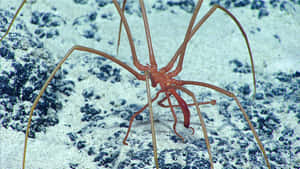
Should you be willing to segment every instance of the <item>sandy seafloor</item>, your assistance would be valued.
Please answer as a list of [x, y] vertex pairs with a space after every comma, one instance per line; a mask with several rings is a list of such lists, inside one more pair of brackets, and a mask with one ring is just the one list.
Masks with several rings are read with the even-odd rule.
[[[253, 6], [252, 0], [246, 6], [236, 7], [232, 3], [228, 8], [239, 20], [247, 33], [253, 53], [257, 79], [257, 93], [255, 101], [250, 98], [253, 93], [252, 76], [249, 69], [250, 62], [245, 43], [239, 30], [229, 17], [219, 10], [213, 14], [190, 41], [184, 61], [184, 67], [177, 79], [200, 81], [217, 85], [236, 94], [250, 118], [265, 148], [273, 169], [300, 168], [300, 1], [267, 1], [262, 5]], [[128, 147], [122, 144], [131, 115], [146, 103], [145, 83], [138, 80], [127, 71], [112, 62], [84, 52], [74, 52], [64, 65], [42, 98], [33, 119], [28, 147], [26, 167], [31, 169], [44, 168], [58, 169], [67, 168], [154, 168], [151, 144], [151, 135], [148, 111], [143, 112], [134, 122], [128, 141]], [[10, 33], [0, 45], [0, 169], [16, 169], [21, 168], [25, 127], [27, 123], [29, 110], [36, 95], [54, 67], [69, 49], [76, 44], [82, 45], [100, 50], [110, 54], [133, 67], [130, 49], [124, 30], [119, 55], [116, 57], [116, 52], [119, 17], [113, 4], [109, 1], [92, 0], [72, 1], [63, 0], [55, 1], [51, 0], [37, 1], [31, 0], [25, 4]], [[217, 104], [201, 106], [209, 135], [215, 168], [227, 168], [256, 169], [267, 168], [261, 153], [246, 122], [234, 101], [224, 95], [202, 87], [189, 87], [200, 101], [217, 100]], [[160, 168], [209, 168], [208, 156], [199, 120], [195, 108], [191, 108], [191, 125], [196, 131], [194, 135], [183, 127], [183, 118], [180, 110], [176, 109], [178, 119], [177, 130], [185, 139], [185, 144], [172, 131], [173, 118], [169, 109], [160, 108], [155, 101], [153, 105], [157, 137]], [[191, 6], [185, 6], [189, 1], [165, 1], [154, 0], [146, 2], [146, 6], [155, 54], [159, 67], [165, 65], [173, 55], [183, 39], [191, 14]], [[148, 63], [148, 52], [142, 20], [137, 3], [129, 0], [126, 14], [133, 36], [139, 60], [143, 64]], [[21, 0], [0, 0], [0, 31], [2, 36]], [[198, 19], [210, 8], [209, 1], [204, 1]], [[181, 95], [187, 102], [191, 102], [191, 98]], [[153, 97], [158, 89], [152, 89]]]

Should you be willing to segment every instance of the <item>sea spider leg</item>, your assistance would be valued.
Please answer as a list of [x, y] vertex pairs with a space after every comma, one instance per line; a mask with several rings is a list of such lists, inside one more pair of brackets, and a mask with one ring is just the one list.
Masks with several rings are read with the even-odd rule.
[[[163, 103], [167, 98], [168, 97], [166, 97], [162, 98], [162, 99], [158, 101], [158, 105], [165, 108], [169, 108], [170, 106]], [[198, 102], [198, 105], [203, 105], [208, 104], [215, 105], [216, 104], [216, 100], [212, 100], [210, 101], [202, 102]], [[186, 105], [190, 106], [195, 106], [195, 104], [193, 103], [189, 104]], [[180, 107], [180, 105], [171, 105], [174, 107]]]
[[221, 10], [231, 17], [238, 27], [242, 34], [244, 38], [246, 44], [250, 59], [252, 72], [253, 79], [253, 83], [254, 91], [253, 96], [255, 96], [256, 92], [256, 82], [255, 69], [254, 64], [253, 57], [249, 41], [247, 35], [244, 30], [242, 26], [235, 16], [229, 11], [225, 8], [219, 5], [215, 4], [206, 14], [206, 15], [202, 17], [200, 21], [196, 24], [193, 30], [192, 30], [190, 38], [193, 36], [200, 27], [216, 10], [216, 9], [220, 9]]
[[[169, 98], [167, 96], [165, 97], [159, 101], [158, 100], [158, 105], [165, 108], [171, 108], [171, 111], [173, 111], [173, 106], [174, 107], [181, 107], [184, 117], [184, 126], [187, 128], [191, 128], [192, 130], [192, 134], [193, 136], [194, 132], [195, 132], [193, 128], [189, 126], [190, 116], [186, 113], [183, 111], [189, 111], [188, 108], [186, 106], [191, 106], [195, 106], [196, 104], [195, 103], [189, 104], [184, 103], [187, 105], [185, 106], [180, 104], [178, 105], [170, 105], [170, 103], [168, 100], [169, 105], [167, 105], [163, 104], [163, 100], [164, 102], [167, 98], [169, 101]], [[209, 104], [214, 105], [216, 104], [216, 100], [210, 100], [212, 101], [202, 102], [198, 102], [198, 105], [202, 105]], [[180, 97], [180, 99], [184, 101], [178, 94], [177, 93], [177, 97]], [[175, 99], [178, 101], [179, 104], [181, 102], [177, 99]], [[182, 138], [181, 136], [178, 137]], [[175, 98], [176, 98], [176, 97], [174, 94]], [[185, 108], [186, 110], [183, 109]], [[176, 135], [178, 135], [177, 133]], [[172, 113], [174, 114], [173, 112]], [[175, 120], [175, 117], [174, 118]]]
[[[153, 49], [152, 44], [148, 21], [144, 4], [143, 0], [139, 0], [141, 12], [142, 14], [144, 25], [146, 36], [148, 48], [149, 53], [150, 67], [157, 69], [157, 64], [155, 58]], [[120, 23], [118, 39], [117, 51], [118, 51], [120, 43], [121, 29], [122, 29], [121, 24], [123, 21], [123, 20], [125, 21], [126, 18], [124, 17], [125, 19], [121, 19]], [[124, 0], [123, 3], [122, 9], [120, 14], [121, 16], [121, 12], [124, 16], [124, 11], [126, 3], [126, 0]]]
[[149, 112], [151, 127], [152, 141], [154, 156], [154, 158], [156, 169], [159, 169], [159, 166], [157, 154], [157, 147], [156, 138], [155, 129], [153, 113], [152, 104], [151, 94], [150, 87], [150, 76], [148, 71], [145, 72], [146, 78], [146, 82], [147, 96]]
[[[190, 34], [185, 35], [190, 37], [185, 37], [186, 40], [182, 44], [178, 49], [171, 60], [170, 61], [163, 69], [167, 71], [169, 71], [173, 66], [179, 55], [180, 55], [180, 57], [179, 61], [175, 70], [169, 73], [169, 76], [173, 77], [177, 76], [180, 71], [181, 71], [183, 63], [183, 59], [185, 50], [187, 44], [198, 30], [201, 26], [216, 10], [216, 9], [220, 9], [221, 10], [231, 17], [232, 19], [238, 27], [242, 34], [244, 38], [248, 51], [250, 59], [252, 71], [253, 81], [254, 91], [253, 96], [255, 96], [256, 90], [256, 80], [254, 64], [253, 57], [249, 41], [247, 35], [244, 30], [240, 23], [234, 15], [229, 11], [225, 8], [219, 5], [215, 4], [201, 19], [194, 27], [191, 31]], [[195, 9], [193, 16], [197, 14], [199, 9], [197, 10]], [[201, 0], [197, 2], [202, 4], [202, 0]]]
[[181, 138], [184, 143], [184, 139], [176, 130], [177, 118], [173, 107], [168, 93], [166, 92], [165, 92], [168, 103], [170, 106], [170, 108], [172, 113], [173, 119], [174, 117], [173, 129], [176, 135]]
[[[204, 87], [212, 89], [218, 92], [228, 96], [229, 97], [233, 98], [240, 109], [251, 130], [260, 149], [261, 150], [268, 168], [271, 169], [271, 167], [269, 161], [262, 143], [261, 142], [250, 120], [248, 116], [237, 98], [233, 93], [216, 86], [214, 86], [214, 85], [202, 82], [190, 81], [183, 81], [181, 80], [179, 81], [180, 85], [195, 85]], [[196, 107], [198, 107], [197, 105]]]
[[14, 16], [13, 17], [13, 18], [8, 27], [8, 28], [5, 33], [0, 39], [0, 44], [2, 40], [6, 37], [10, 30], [14, 22], [20, 11], [23, 7], [26, 2], [26, 0], [23, 0], [16, 12]]
[[[137, 56], [134, 43], [132, 37], [127, 20], [118, 3], [116, 0], [113, 0], [113, 2], [121, 18], [121, 22], [123, 23], [125, 30], [127, 34], [128, 40], [130, 45], [132, 57], [133, 57], [133, 63], [137, 69], [139, 69], [141, 71], [148, 71], [148, 66], [142, 65], [137, 58]], [[143, 76], [143, 77], [145, 81], [145, 76]]]
[[[149, 54], [150, 65], [155, 69], [157, 69], [157, 64], [155, 58], [153, 49], [152, 44], [150, 32], [149, 27], [148, 18], [147, 20], [146, 12], [143, 0], [140, 0], [139, 3], [140, 3], [140, 7], [143, 19], [145, 30], [147, 41], [148, 48]], [[122, 26], [122, 20], [121, 18], [119, 29], [118, 39], [117, 48], [117, 54], [119, 49], [120, 43], [121, 32]], [[126, 2], [128, 0], [124, 0], [123, 3], [121, 12], [124, 14], [124, 13]]]
[[27, 145], [28, 139], [33, 112], [39, 101], [39, 100], [45, 91], [48, 85], [54, 77], [56, 73], [69, 56], [75, 51], [82, 51], [92, 53], [106, 58], [121, 66], [122, 67], [127, 70], [134, 75], [137, 79], [142, 80], [144, 79], [144, 75], [140, 74], [126, 64], [117, 59], [112, 56], [101, 51], [90, 48], [83, 46], [76, 45], [71, 48], [64, 57], [58, 64], [52, 72], [48, 79], [47, 80], [44, 84], [41, 90], [38, 95], [35, 99], [30, 111], [27, 127], [25, 137], [24, 147], [23, 158], [23, 169], [25, 169], [25, 164]]
[[[135, 47], [133, 42], [130, 30], [126, 19], [123, 13], [124, 13], [124, 9], [121, 10], [119, 5], [118, 4], [116, 0], [113, 0], [113, 4], [114, 3], [117, 10], [120, 15], [122, 23], [124, 24], [125, 29], [127, 33], [128, 38], [131, 49], [131, 51], [133, 58], [133, 62], [134, 64], [139, 70], [144, 71], [148, 70], [148, 67], [141, 64], [139, 62], [137, 58]], [[12, 26], [16, 18], [26, 2], [26, 0], [23, 0], [13, 18], [8, 28], [3, 36], [1, 37], [0, 42], [6, 37]], [[123, 5], [125, 9], [125, 6], [126, 0], [125, 0], [123, 4]], [[145, 80], [145, 77], [143, 77], [143, 80]]]
[[[173, 107], [181, 107], [182, 110], [184, 106], [182, 104], [176, 105], [170, 104], [170, 101], [168, 101], [169, 105], [165, 105], [163, 102], [168, 99], [169, 100], [168, 96], [167, 96], [158, 101], [158, 105], [165, 108], [171, 108], [172, 113], [173, 113], [174, 115], [173, 110], [174, 112]], [[212, 101], [202, 102], [198, 102], [198, 105], [202, 105], [209, 104], [214, 105], [216, 104], [216, 100], [210, 100]], [[185, 115], [184, 110], [181, 111], [184, 113], [184, 120], [185, 122], [189, 121], [189, 119], [190, 117]], [[197, 104], [193, 103], [191, 104], [186, 104], [186, 106], [194, 106]], [[188, 127], [187, 128], [191, 128], [193, 132], [192, 135], [194, 134], [194, 129], [191, 127], [189, 127], [189, 124], [187, 124]], [[183, 100], [179, 95], [175, 92], [178, 96], [177, 97], [179, 97]], [[178, 99], [176, 99], [178, 102], [179, 103]], [[178, 137], [182, 138], [181, 136]], [[175, 98], [176, 98], [176, 97], [174, 94]], [[176, 115], [174, 118], [175, 119]], [[186, 109], [188, 109], [187, 107]], [[178, 135], [177, 133], [176, 135]]]
[[[198, 13], [201, 7], [203, 0], [199, 0], [194, 10], [194, 12], [191, 19], [189, 23], [189, 25], [186, 32], [184, 40], [180, 47], [176, 52], [172, 58], [167, 65], [162, 68], [161, 69], [162, 72], [166, 72], [170, 71], [173, 67], [179, 55], [181, 54], [180, 61], [181, 62], [183, 62], [185, 52], [187, 44], [191, 38], [192, 37], [191, 34], [192, 28], [196, 19]], [[181, 68], [180, 66], [180, 70], [176, 70], [179, 71], [181, 71], [182, 66]], [[171, 75], [168, 76], [171, 77], [175, 77]]]
[[[134, 121], [135, 117], [145, 110], [148, 106], [148, 104], [145, 105], [139, 110], [131, 116], [128, 129], [127, 128], [127, 132], [125, 138], [123, 139], [123, 143], [124, 145], [128, 145], [128, 143], [126, 141], [129, 135], [133, 121]], [[162, 91], [158, 91], [156, 94], [156, 95], [151, 101], [151, 102], [155, 101], [158, 97], [159, 95]]]
[[178, 88], [186, 93], [191, 96], [193, 100], [195, 105], [196, 105], [196, 109], [198, 114], [202, 129], [205, 140], [206, 146], [207, 146], [207, 150], [209, 155], [210, 165], [211, 165], [211, 169], [214, 169], [212, 155], [211, 151], [211, 147], [209, 141], [206, 127], [202, 114], [201, 114], [199, 106], [195, 96], [191, 91], [181, 86], [177, 86], [177, 88]]
[[148, 20], [146, 15], [146, 11], [145, 9], [143, 0], [139, 0], [142, 14], [145, 30], [147, 42], [149, 55], [151, 69], [152, 68], [156, 70], [157, 70], [157, 64], [155, 58], [153, 49], [152, 44], [150, 32], [149, 27]]
[[[181, 86], [181, 84], [177, 85], [174, 85], [166, 87], [165, 90], [174, 89], [178, 89], [184, 92], [190, 96], [191, 96], [193, 100], [196, 107], [196, 108], [199, 118], [203, 133], [205, 140], [205, 144], [206, 142], [207, 149], [209, 156], [210, 163], [211, 169], [213, 169], [213, 162], [210, 145], [208, 137], [207, 131], [204, 120], [200, 111], [200, 109], [197, 101], [196, 98], [193, 93], [189, 90]], [[170, 102], [169, 103], [170, 105]]]
[[[118, 57], [120, 42], [121, 38], [122, 26], [122, 19], [120, 19], [119, 28], [118, 36], [117, 47], [116, 52]], [[125, 5], [127, 0], [124, 0], [122, 6], [122, 10], [120, 11], [124, 14], [125, 9]]]

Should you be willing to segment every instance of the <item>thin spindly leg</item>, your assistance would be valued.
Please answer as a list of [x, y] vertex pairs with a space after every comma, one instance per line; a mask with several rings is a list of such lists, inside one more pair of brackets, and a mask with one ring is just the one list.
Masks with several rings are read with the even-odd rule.
[[[123, 143], [124, 145], [128, 145], [126, 142], [127, 139], [129, 135], [133, 121], [134, 121], [135, 117], [145, 110], [148, 106], [148, 104], [147, 104], [138, 111], [131, 116], [128, 129], [127, 128], [127, 132], [125, 138], [123, 139]], [[161, 92], [160, 90], [159, 92], [157, 92], [155, 97], [153, 98], [151, 102], [155, 101], [158, 97]]]
[[[187, 44], [190, 39], [190, 36], [192, 29], [193, 26], [198, 13], [200, 9], [202, 4], [202, 0], [199, 0], [195, 8], [194, 12], [190, 21], [189, 24], [188, 28], [186, 32], [184, 40], [182, 44], [178, 50], [177, 50], [175, 54], [167, 65], [160, 70], [163, 72], [167, 72], [171, 70], [179, 55], [181, 54], [181, 57], [179, 62], [183, 62], [183, 58], [185, 53], [185, 51]], [[173, 77], [175, 77], [171, 74], [170, 76]], [[179, 66], [177, 69], [181, 69]], [[180, 71], [182, 70], [178, 70], [176, 71]]]
[[130, 132], [132, 124], [136, 116], [138, 115], [145, 110], [148, 106], [148, 104], [145, 105], [145, 106], [131, 116], [129, 123], [129, 124], [125, 138], [123, 139], [123, 143], [124, 145], [128, 145], [128, 143], [126, 142]]
[[148, 46], [149, 58], [151, 66], [151, 67], [155, 67], [153, 68], [157, 69], [157, 64], [155, 58], [153, 49], [152, 44], [150, 32], [149, 27], [148, 21], [145, 8], [144, 5], [144, 4], [143, 0], [139, 0], [143, 19], [144, 23], [145, 30], [147, 41]]
[[184, 139], [176, 130], [177, 118], [173, 107], [168, 93], [166, 92], [165, 92], [167, 100], [168, 100], [168, 105], [169, 103], [172, 114], [173, 118], [174, 118], [173, 129], [176, 135], [181, 138], [184, 143]]
[[[149, 53], [149, 58], [151, 66], [156, 67], [157, 67], [157, 63], [156, 62], [152, 45], [151, 37], [149, 27], [148, 21], [145, 8], [144, 6], [144, 2], [141, 0], [139, 2], [140, 4], [142, 15], [144, 23], [145, 30], [147, 41]], [[122, 19], [120, 22], [118, 38], [117, 51], [117, 55], [118, 53], [119, 48], [120, 44], [120, 41], [122, 25]], [[124, 13], [125, 6], [126, 4], [126, 0], [123, 1], [122, 10], [123, 15]]]
[[190, 96], [191, 96], [194, 102], [199, 118], [203, 133], [205, 140], [205, 144], [206, 142], [207, 149], [209, 156], [210, 163], [211, 169], [213, 169], [214, 168], [210, 145], [208, 137], [207, 131], [204, 120], [200, 111], [200, 109], [198, 103], [194, 94], [189, 90], [185, 88], [180, 85], [176, 86], [170, 86], [165, 89], [178, 89], [184, 92]]
[[[122, 28], [122, 19], [120, 19], [119, 29], [118, 38], [117, 46], [116, 53], [118, 57], [120, 42], [121, 34], [122, 30], [121, 32]], [[123, 3], [121, 12], [124, 14], [125, 9], [125, 5], [127, 0], [124, 0]]]
[[195, 85], [204, 87], [212, 89], [218, 92], [226, 95], [229, 97], [233, 98], [243, 114], [243, 115], [249, 126], [261, 151], [263, 155], [268, 168], [271, 169], [271, 167], [269, 161], [262, 143], [261, 142], [250, 120], [248, 116], [243, 108], [240, 103], [236, 96], [232, 93], [228, 91], [214, 85], [202, 82], [188, 81], [180, 81], [181, 85]]
[[[141, 64], [137, 58], [137, 56], [134, 43], [132, 37], [131, 33], [127, 20], [118, 3], [117, 0], [113, 0], [113, 2], [121, 18], [121, 20], [124, 25], [125, 30], [127, 34], [127, 35], [131, 50], [131, 53], [133, 57], [133, 63], [136, 67], [138, 69], [141, 71], [147, 71], [148, 69], [148, 67]], [[145, 77], [144, 78], [145, 80]]]
[[47, 80], [44, 84], [40, 92], [36, 98], [35, 99], [30, 111], [27, 127], [26, 132], [24, 145], [23, 164], [23, 169], [25, 169], [25, 164], [27, 145], [29, 132], [30, 130], [30, 126], [32, 118], [33, 112], [39, 101], [39, 100], [45, 91], [47, 87], [55, 75], [62, 65], [71, 54], [75, 51], [83, 51], [95, 54], [106, 58], [110, 60], [124, 68], [134, 75], [137, 79], [143, 80], [144, 76], [140, 74], [134, 70], [126, 64], [108, 54], [105, 53], [101, 51], [86, 47], [77, 45], [71, 48], [64, 57], [58, 64], [52, 72], [48, 79]]
[[[158, 105], [165, 108], [169, 108], [170, 106], [163, 103], [167, 98], [168, 97], [166, 97], [162, 98], [159, 102], [158, 100]], [[198, 102], [198, 105], [203, 105], [208, 104], [215, 105], [216, 104], [216, 100], [212, 100], [210, 101], [202, 102]], [[191, 103], [186, 105], [190, 106], [195, 106], [195, 104], [193, 103]], [[174, 107], [180, 107], [180, 105], [171, 105]]]
[[149, 112], [151, 127], [152, 141], [154, 156], [154, 158], [156, 169], [159, 169], [159, 166], [157, 153], [157, 149], [156, 136], [155, 131], [154, 118], [152, 106], [152, 101], [150, 89], [150, 76], [148, 71], [145, 72], [146, 78], [146, 82], [147, 96]]
[[250, 59], [252, 71], [253, 80], [254, 92], [253, 96], [255, 96], [256, 92], [256, 82], [255, 71], [253, 57], [249, 41], [247, 35], [244, 30], [240, 23], [234, 15], [229, 11], [225, 8], [217, 4], [213, 6], [207, 13], [195, 26], [191, 34], [191, 38], [194, 34], [206, 20], [209, 16], [211, 16], [216, 9], [220, 9], [221, 10], [231, 17], [234, 22], [235, 22], [242, 34], [244, 38], [248, 51]]
[[[254, 91], [253, 96], [255, 96], [256, 92], [256, 81], [254, 64], [253, 57], [249, 41], [247, 35], [244, 30], [240, 23], [234, 15], [226, 9], [219, 5], [214, 5], [201, 19], [194, 27], [191, 32], [191, 33], [189, 36], [189, 40], [191, 39], [205, 21], [214, 13], [216, 9], [220, 9], [221, 10], [231, 17], [231, 18], [235, 23], [238, 27], [242, 34], [246, 43], [250, 59], [252, 71], [253, 81]], [[172, 60], [174, 59], [176, 61], [179, 54], [184, 53], [185, 51], [185, 47], [186, 45], [184, 41], [181, 46], [180, 46], [172, 59]], [[178, 76], [176, 75], [180, 72], [176, 71], [177, 69], [178, 71], [177, 67], [182, 67], [182, 62], [178, 62], [178, 64], [177, 66], [174, 73], [171, 74], [174, 76]], [[180, 55], [180, 57], [184, 58], [184, 55]], [[185, 42], [188, 43], [189, 41]]]
[[8, 27], [8, 28], [5, 33], [0, 39], [0, 44], [2, 40], [6, 37], [10, 30], [14, 22], [20, 11], [23, 7], [26, 2], [26, 0], [23, 0], [21, 4], [17, 10], [11, 22]]

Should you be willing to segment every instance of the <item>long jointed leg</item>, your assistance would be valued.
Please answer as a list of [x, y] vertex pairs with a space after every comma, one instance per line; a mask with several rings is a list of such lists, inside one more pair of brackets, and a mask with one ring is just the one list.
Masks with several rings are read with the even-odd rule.
[[64, 57], [58, 64], [52, 72], [48, 79], [47, 80], [44, 84], [40, 92], [36, 98], [35, 99], [30, 111], [30, 113], [27, 126], [24, 144], [23, 160], [23, 164], [22, 162], [23, 169], [25, 169], [25, 164], [27, 145], [30, 128], [33, 112], [39, 101], [39, 100], [45, 91], [47, 87], [51, 81], [54, 77], [56, 73], [61, 67], [62, 65], [71, 54], [75, 51], [82, 51], [92, 53], [106, 58], [110, 60], [124, 68], [134, 75], [137, 79], [143, 79], [144, 75], [140, 74], [126, 64], [117, 59], [112, 56], [101, 51], [86, 47], [77, 45], [71, 48]]
[[14, 16], [13, 17], [12, 21], [11, 22], [8, 27], [8, 28], [5, 33], [0, 39], [0, 44], [2, 40], [6, 37], [10, 30], [16, 18], [26, 2], [26, 0], [23, 0], [21, 4], [17, 10]]
[[179, 59], [178, 63], [175, 69], [167, 74], [171, 77], [174, 77], [178, 75], [181, 71], [186, 48], [188, 43], [190, 40], [192, 36], [191, 34], [192, 32], [192, 28], [196, 19], [197, 15], [199, 11], [203, 1], [201, 0], [199, 0], [195, 8], [195, 10], [193, 14], [187, 30], [184, 40], [182, 44], [176, 52], [172, 59], [171, 60], [166, 67], [162, 68], [164, 70], [165, 68], [168, 72], [173, 66], [173, 65], [177, 59], [178, 56], [181, 55]]
[[[262, 143], [261, 142], [250, 120], [248, 116], [243, 108], [240, 103], [236, 96], [232, 93], [214, 85], [202, 82], [188, 81], [180, 81], [181, 83], [181, 85], [195, 85], [204, 87], [212, 89], [218, 92], [226, 95], [229, 97], [233, 98], [240, 109], [242, 111], [243, 115], [249, 126], [262, 153], [264, 157], [266, 164], [269, 169], [271, 169], [271, 167], [269, 161]], [[198, 107], [197, 105], [196, 108]], [[200, 114], [199, 117], [200, 119]], [[201, 119], [200, 120], [201, 122]]]
[[[135, 117], [145, 110], [148, 106], [148, 104], [147, 104], [138, 111], [131, 116], [128, 129], [127, 128], [127, 132], [125, 138], [123, 139], [123, 143], [124, 145], [128, 145], [126, 141], [129, 135], [133, 121], [134, 121]], [[150, 101], [152, 102], [156, 100], [161, 92], [162, 91], [160, 91], [156, 93], [156, 96]]]
[[[141, 64], [137, 58], [137, 56], [134, 43], [133, 40], [131, 32], [129, 28], [129, 26], [127, 20], [124, 15], [124, 14], [117, 1], [118, 0], [113, 0], [113, 2], [121, 18], [121, 22], [123, 23], [125, 30], [126, 31], [129, 43], [131, 49], [131, 53], [133, 58], [133, 63], [137, 69], [139, 69], [141, 71], [147, 71], [148, 69], [148, 67], [144, 65]], [[125, 4], [124, 5], [125, 7]], [[145, 78], [144, 79], [145, 81]]]
[[173, 119], [174, 117], [173, 129], [175, 134], [182, 139], [183, 143], [184, 142], [184, 138], [176, 131], [177, 118], [173, 107], [168, 93], [166, 92], [165, 92], [167, 100], [168, 100], [168, 103], [170, 107], [172, 113]]
[[[165, 105], [163, 102], [168, 98], [166, 97], [164, 97], [164, 98], [159, 101], [158, 100], [158, 105], [165, 108], [169, 108], [170, 106], [169, 105]], [[216, 104], [216, 100], [212, 100], [210, 101], [202, 102], [198, 102], [198, 105], [204, 105], [208, 104], [215, 105]], [[193, 103], [189, 104], [186, 105], [190, 106], [195, 106], [195, 104]], [[180, 105], [171, 105], [174, 107], [180, 107]]]
[[256, 91], [256, 80], [254, 64], [253, 57], [249, 41], [247, 35], [244, 30], [242, 26], [235, 16], [229, 11], [225, 8], [219, 5], [215, 4], [206, 14], [200, 21], [196, 24], [191, 33], [191, 38], [205, 21], [217, 10], [215, 9], [219, 9], [226, 13], [227, 15], [231, 17], [231, 19], [235, 22], [242, 34], [244, 38], [246, 44], [250, 59], [251, 65], [252, 74], [253, 78], [253, 88], [254, 86], [253, 98], [255, 97]]
[[[116, 53], [117, 57], [119, 53], [120, 40], [121, 40], [122, 26], [122, 20], [121, 18], [119, 25], [118, 39], [117, 44]], [[126, 2], [128, 0], [124, 0], [122, 6], [122, 10], [120, 11], [124, 14]]]
[[150, 117], [152, 138], [153, 151], [154, 153], [154, 158], [156, 169], [160, 169], [159, 168], [157, 153], [157, 147], [156, 138], [154, 122], [152, 106], [152, 102], [150, 90], [150, 85], [149, 80], [150, 82], [150, 76], [148, 71], [145, 72], [146, 76], [146, 84], [147, 94], [149, 109]]
[[[212, 155], [209, 141], [207, 131], [204, 120], [200, 111], [199, 105], [194, 94], [189, 90], [181, 86], [176, 86], [178, 85], [174, 86], [166, 87], [169, 89], [177, 89], [181, 90], [190, 96], [191, 96], [194, 102], [193, 104], [195, 104], [196, 108], [198, 114], [202, 129], [205, 140], [206, 145], [209, 156], [210, 165], [211, 169], [214, 169]], [[173, 107], [170, 101], [169, 102], [169, 104], [171, 109], [171, 111]], [[183, 138], [179, 134], [175, 134], [178, 135], [182, 140]], [[176, 115], [174, 118], [175, 122], [176, 120]], [[167, 97], [168, 99], [169, 101], [170, 100], [169, 97]], [[176, 123], [173, 124], [176, 125]], [[173, 111], [172, 112], [173, 114]]]
[[[167, 71], [169, 71], [172, 67], [180, 54], [180, 58], [178, 63], [177, 66], [174, 71], [170, 72], [169, 73], [169, 75], [173, 77], [177, 76], [180, 71], [182, 68], [184, 55], [187, 44], [195, 34], [202, 25], [216, 10], [217, 9], [219, 9], [226, 13], [235, 23], [238, 27], [244, 38], [248, 51], [250, 59], [252, 71], [253, 80], [253, 84], [254, 90], [253, 95], [253, 99], [256, 93], [256, 80], [254, 64], [253, 57], [249, 41], [247, 35], [244, 30], [242, 26], [235, 16], [233, 14], [223, 7], [219, 5], [214, 5], [198, 22], [189, 33], [187, 32], [185, 38], [185, 39], [174, 55], [170, 61], [166, 66], [161, 69]], [[198, 7], [199, 4], [199, 8], [196, 8], [193, 14], [188, 30], [190, 29], [190, 27], [191, 23], [195, 23], [194, 22], [193, 18], [197, 15], [201, 6], [202, 0], [199, 0], [197, 6]]]
[[[157, 63], [156, 62], [152, 45], [151, 37], [150, 32], [149, 25], [148, 21], [144, 4], [143, 0], [139, 0], [141, 12], [142, 14], [144, 24], [148, 47], [150, 64], [151, 66], [156, 68], [157, 67]], [[124, 23], [125, 28], [126, 32], [130, 34], [129, 29], [127, 25], [128, 25], [125, 17], [124, 16], [124, 11], [126, 3], [126, 0], [124, 0], [122, 5], [122, 9], [118, 9], [117, 4], [116, 7], [120, 14], [121, 18], [119, 29], [117, 47], [117, 55], [118, 53], [120, 44], [121, 32], [122, 27], [122, 23]], [[136, 55], [133, 54], [133, 58], [135, 59]], [[130, 39], [129, 40], [130, 42]]]

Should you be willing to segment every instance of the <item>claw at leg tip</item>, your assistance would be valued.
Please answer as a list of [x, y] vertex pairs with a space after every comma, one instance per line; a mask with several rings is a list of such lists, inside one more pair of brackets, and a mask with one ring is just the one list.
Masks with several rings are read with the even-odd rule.
[[124, 146], [125, 145], [127, 145], [129, 144], [125, 141], [123, 141]]

